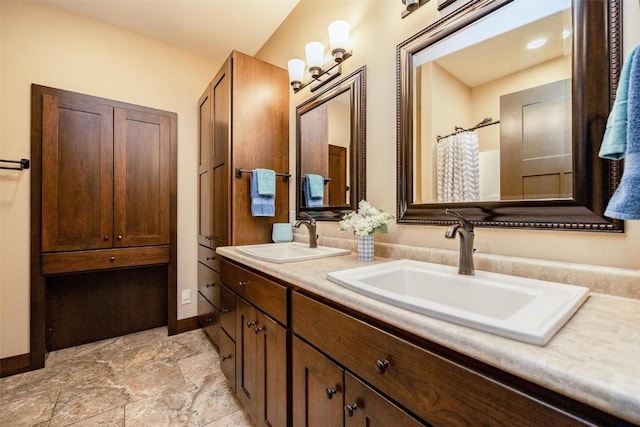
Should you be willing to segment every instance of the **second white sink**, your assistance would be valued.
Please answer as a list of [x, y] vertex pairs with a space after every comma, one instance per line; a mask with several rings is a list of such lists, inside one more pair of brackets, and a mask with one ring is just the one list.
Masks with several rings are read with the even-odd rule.
[[545, 345], [575, 312], [588, 297], [589, 288], [479, 271], [473, 276], [458, 275], [454, 267], [409, 260], [401, 260], [329, 273], [326, 278], [335, 283], [388, 303], [427, 315], [537, 345]]
[[314, 248], [309, 248], [307, 244], [292, 242], [286, 243], [275, 243], [252, 245], [236, 246], [235, 250], [243, 254], [265, 261], [276, 263], [284, 263], [344, 255], [350, 254], [350, 250], [321, 246]]

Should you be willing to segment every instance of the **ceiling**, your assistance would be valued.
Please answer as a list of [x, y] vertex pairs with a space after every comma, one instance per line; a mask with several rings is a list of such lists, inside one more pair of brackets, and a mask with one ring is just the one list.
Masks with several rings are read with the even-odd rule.
[[249, 55], [255, 55], [297, 4], [300, 0], [36, 0], [32, 2], [43, 4], [94, 19], [199, 55], [221, 62], [235, 49]]

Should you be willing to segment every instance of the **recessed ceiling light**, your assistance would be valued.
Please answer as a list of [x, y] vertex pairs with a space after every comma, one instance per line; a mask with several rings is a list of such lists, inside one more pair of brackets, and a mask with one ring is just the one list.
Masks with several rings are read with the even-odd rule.
[[534, 49], [538, 48], [542, 46], [546, 43], [546, 39], [542, 38], [538, 39], [536, 39], [528, 43], [527, 46], [528, 49]]

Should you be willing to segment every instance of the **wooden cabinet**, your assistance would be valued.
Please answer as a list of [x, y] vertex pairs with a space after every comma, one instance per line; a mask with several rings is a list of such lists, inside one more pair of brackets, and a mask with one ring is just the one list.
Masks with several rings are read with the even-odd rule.
[[[557, 426], [584, 425], [584, 421], [578, 417], [541, 402], [537, 399], [456, 363], [300, 294], [294, 292], [292, 296], [292, 323], [294, 333], [302, 337], [356, 376], [427, 422], [434, 425], [511, 425], [528, 426], [551, 425]], [[351, 404], [355, 398], [347, 394], [344, 400]], [[375, 417], [387, 417], [378, 413]], [[293, 395], [301, 392], [294, 389]], [[389, 425], [384, 421], [380, 425]]]
[[[287, 307], [288, 295], [286, 287], [229, 262], [223, 260], [221, 264], [222, 280], [226, 289], [236, 297], [224, 296], [225, 301], [235, 301], [235, 328], [231, 333], [235, 339], [235, 376], [234, 381], [238, 398], [257, 425], [287, 426], [289, 418], [288, 393], [288, 363], [289, 331], [287, 327]], [[225, 338], [232, 339], [227, 332], [228, 320], [224, 320]], [[227, 356], [231, 354], [228, 350], [223, 352], [221, 347], [221, 356]]]
[[[235, 175], [235, 169], [251, 170], [257, 168], [265, 168], [281, 172], [288, 171], [288, 161], [289, 113], [288, 109], [289, 91], [288, 78], [286, 70], [234, 51], [228, 58], [207, 87], [199, 100], [198, 226], [198, 247], [214, 250], [218, 246], [266, 243], [271, 240], [271, 227], [274, 222], [288, 222], [288, 184], [280, 179], [276, 184], [276, 215], [272, 217], [252, 217], [250, 210], [250, 183], [248, 174]], [[210, 309], [206, 304], [206, 299], [198, 299], [204, 306], [198, 310], [204, 312]], [[208, 265], [216, 274], [220, 272], [218, 264]]]
[[43, 97], [42, 184], [42, 248], [43, 252], [98, 249], [169, 244], [170, 222], [170, 182], [171, 116], [158, 112], [133, 110], [78, 98], [70, 95], [60, 96], [44, 93]]
[[[168, 325], [170, 334], [177, 333], [176, 305], [177, 215], [177, 114], [169, 112], [37, 85], [32, 85], [31, 262], [32, 367], [40, 367], [44, 362], [45, 333], [51, 350], [133, 332], [146, 328]], [[100, 305], [106, 300], [124, 302], [115, 305], [105, 314]], [[82, 288], [76, 285], [79, 272], [92, 279]], [[100, 298], [83, 298], [82, 292], [100, 293]], [[153, 285], [144, 277], [146, 272], [153, 275]], [[68, 305], [53, 304], [49, 295]], [[106, 328], [98, 326], [110, 319], [112, 327]]]

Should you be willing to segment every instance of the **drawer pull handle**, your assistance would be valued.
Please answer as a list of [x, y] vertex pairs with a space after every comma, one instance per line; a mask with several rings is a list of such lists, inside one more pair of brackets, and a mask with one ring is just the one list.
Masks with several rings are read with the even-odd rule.
[[247, 283], [246, 281], [239, 281], [238, 283], [239, 287], [245, 287]]
[[256, 334], [256, 335], [261, 332], [265, 330], [265, 328], [263, 327], [257, 327], [255, 328], [254, 329], [254, 330]]
[[347, 404], [345, 405], [345, 409], [349, 417], [352, 417], [357, 409], [358, 407], [357, 403], [353, 403], [351, 404]]
[[212, 287], [216, 286], [215, 285], [215, 283], [210, 283], [212, 284], [206, 284], [206, 286], [207, 288]]
[[376, 361], [376, 369], [379, 373], [383, 374], [389, 366], [390, 365], [388, 361], [383, 359], [384, 360], [380, 360], [380, 359]]
[[117, 238], [118, 240], [122, 240], [123, 236], [122, 235], [118, 235]]
[[247, 327], [250, 328], [255, 325], [256, 325], [256, 322], [254, 321], [248, 321], [247, 323]]
[[330, 388], [326, 388], [326, 391], [328, 399], [331, 400], [333, 397], [337, 392], [336, 388], [332, 387], [328, 387]]
[[112, 262], [116, 260], [116, 257], [115, 256], [111, 256], [110, 258], [110, 262], [111, 260]]
[[107, 241], [108, 241], [110, 237], [107, 235], [105, 237], [104, 235], [104, 240]]
[[216, 259], [215, 258], [215, 256], [211, 257], [206, 257], [207, 262], [208, 261]]
[[224, 314], [229, 313], [231, 310], [228, 308], [222, 308], [221, 312]]
[[213, 235], [207, 235], [209, 236], [205, 236], [205, 239], [210, 241], [211, 240], [213, 239]]
[[232, 355], [231, 354], [227, 356], [222, 356], [221, 360], [224, 362], [225, 361], [232, 358]]

